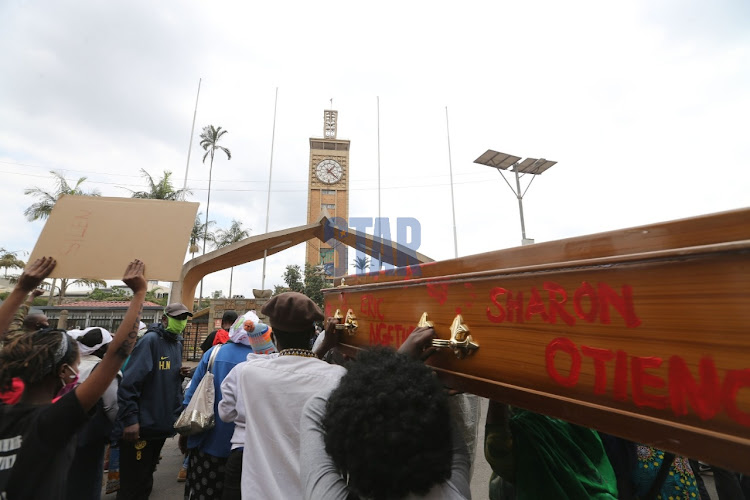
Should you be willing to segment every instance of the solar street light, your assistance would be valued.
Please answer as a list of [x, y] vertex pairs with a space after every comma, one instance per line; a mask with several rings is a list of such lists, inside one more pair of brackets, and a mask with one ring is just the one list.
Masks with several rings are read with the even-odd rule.
[[[522, 200], [535, 177], [533, 177], [523, 192], [521, 191], [520, 176], [528, 174], [533, 176], [540, 175], [558, 162], [543, 159], [527, 158], [522, 161], [520, 157], [498, 152], [493, 150], [488, 150], [473, 162], [475, 163], [496, 168], [518, 200], [522, 235], [522, 245], [533, 243], [534, 239], [527, 239], [525, 229]], [[516, 189], [514, 189], [501, 171], [509, 169], [515, 173]]]

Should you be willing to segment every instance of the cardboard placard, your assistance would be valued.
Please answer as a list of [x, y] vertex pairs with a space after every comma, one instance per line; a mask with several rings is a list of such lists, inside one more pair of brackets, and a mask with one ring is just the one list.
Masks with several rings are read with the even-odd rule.
[[137, 258], [146, 263], [146, 277], [150, 280], [175, 281], [179, 279], [199, 203], [159, 200], [65, 195], [57, 201], [28, 261], [50, 255], [58, 261], [51, 278], [81, 278], [111, 280], [121, 280], [128, 263]]

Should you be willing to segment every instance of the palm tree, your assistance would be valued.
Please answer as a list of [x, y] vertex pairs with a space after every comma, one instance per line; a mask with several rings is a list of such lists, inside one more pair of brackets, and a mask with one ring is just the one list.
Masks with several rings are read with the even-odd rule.
[[[216, 240], [216, 247], [221, 248], [238, 242], [248, 237], [249, 237], [249, 231], [242, 228], [242, 223], [236, 220], [233, 220], [230, 226], [227, 230], [221, 229], [217, 231]], [[233, 266], [230, 273], [230, 281], [228, 298], [232, 299]]]
[[205, 223], [201, 223], [201, 211], [196, 216], [191, 233], [189, 251], [192, 254], [190, 258], [194, 258], [195, 253], [200, 251], [199, 243], [203, 241], [205, 236], [210, 244], [215, 245], [216, 243], [216, 237], [213, 231], [205, 231], [206, 225], [209, 227], [215, 223], [215, 221], [208, 221]]
[[[102, 196], [98, 190], [94, 190], [87, 192], [82, 189], [81, 185], [86, 179], [86, 177], [80, 177], [72, 188], [61, 172], [54, 171], [49, 171], [53, 176], [58, 187], [53, 194], [37, 187], [25, 189], [23, 193], [39, 199], [25, 210], [24, 214], [29, 221], [44, 220], [48, 218], [55, 204], [60, 197], [64, 195], [95, 196]], [[60, 289], [61, 291], [60, 302], [64, 296], [64, 290], [67, 289], [67, 279], [61, 279], [61, 284]], [[52, 304], [54, 290], [56, 279], [53, 278], [50, 293], [48, 305]]]
[[186, 195], [193, 194], [190, 190], [186, 188], [179, 189], [175, 191], [170, 178], [173, 172], [169, 171], [164, 171], [162, 177], [155, 183], [152, 177], [145, 169], [141, 169], [142, 176], [147, 180], [148, 186], [148, 191], [137, 191], [129, 190], [132, 194], [131, 198], [146, 199], [154, 199], [172, 201], [183, 201]]
[[[205, 165], [206, 158], [210, 155], [209, 185], [208, 184], [207, 206], [206, 221], [208, 221], [210, 204], [210, 198], [212, 174], [212, 169], [215, 153], [217, 149], [221, 150], [227, 155], [227, 159], [231, 161], [231, 153], [228, 148], [218, 145], [220, 138], [228, 132], [220, 127], [217, 128], [212, 125], [204, 127], [200, 135], [201, 140], [200, 145], [206, 152], [202, 160]], [[203, 251], [204, 255], [207, 240], [208, 224], [204, 227]], [[201, 281], [199, 300], [202, 299], [202, 293], [203, 281]]]
[[361, 256], [355, 258], [353, 262], [354, 268], [364, 274], [366, 268], [370, 266], [370, 259], [365, 256]]
[[40, 199], [25, 210], [24, 214], [29, 221], [44, 220], [48, 218], [55, 204], [60, 197], [64, 195], [97, 196], [101, 196], [98, 190], [94, 190], [87, 192], [81, 189], [81, 184], [88, 178], [80, 177], [72, 188], [62, 174], [56, 171], [51, 171], [57, 185], [57, 188], [54, 193], [47, 192], [38, 187], [25, 189], [23, 194], [32, 196]]

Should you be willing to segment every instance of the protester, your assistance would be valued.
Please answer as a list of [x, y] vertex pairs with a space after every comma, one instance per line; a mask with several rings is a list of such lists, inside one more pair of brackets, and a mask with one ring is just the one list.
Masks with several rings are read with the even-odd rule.
[[435, 335], [433, 329], [417, 328], [397, 352], [383, 348], [360, 352], [356, 359], [347, 365], [348, 371], [330, 394], [322, 393], [311, 398], [304, 408], [301, 420], [301, 470], [305, 499], [345, 500], [351, 497], [378, 499], [466, 499], [471, 497], [469, 470], [472, 464], [461, 431], [461, 411], [456, 407], [451, 417], [449, 401], [457, 406], [459, 395], [449, 397], [430, 368], [417, 360], [430, 344]]
[[[95, 406], [95, 412], [78, 433], [75, 455], [70, 468], [66, 499], [71, 500], [98, 500], [101, 496], [104, 455], [117, 413], [117, 391], [122, 374], [118, 373]], [[79, 375], [78, 382], [83, 383], [97, 367], [112, 340], [110, 332], [103, 328], [92, 327], [82, 330], [71, 330], [66, 333], [77, 342], [80, 354]]]
[[145, 323], [141, 321], [139, 324], [137, 336], [139, 340], [141, 338], [148, 332], [148, 327]]
[[490, 499], [499, 499], [498, 484], [494, 479], [496, 475], [513, 484], [518, 500], [547, 498], [576, 500], [583, 498], [610, 500], [618, 498], [617, 480], [602, 443], [596, 431], [540, 414], [520, 409], [512, 412], [508, 406], [495, 401], [490, 401], [485, 428], [485, 456], [493, 471], [491, 482]]
[[246, 429], [242, 469], [242, 497], [246, 499], [296, 499], [302, 496], [299, 455], [300, 444], [299, 429], [302, 410], [308, 399], [318, 392], [334, 388], [345, 371], [343, 367], [326, 363], [318, 358], [334, 345], [338, 337], [335, 328], [336, 320], [330, 319], [327, 325], [326, 340], [317, 354], [309, 349], [314, 329], [313, 323], [324, 319], [323, 314], [314, 302], [302, 294], [288, 291], [272, 298], [262, 307], [262, 313], [268, 317], [273, 331], [273, 340], [279, 352], [279, 356], [249, 355], [239, 375], [239, 392], [244, 402]]
[[[711, 500], [700, 475], [693, 470], [689, 459], [650, 446], [600, 432], [600, 436], [617, 478], [619, 500], [635, 500], [645, 498], [685, 498], [699, 500]], [[735, 490], [740, 496], [731, 495], [722, 497], [718, 479], [716, 485], [720, 500], [725, 498], [739, 500], [743, 498], [739, 489]]]
[[634, 485], [635, 498], [667, 498], [671, 496], [675, 498], [701, 499], [694, 472], [690, 466], [688, 458], [674, 455], [648, 445], [635, 444], [637, 462], [631, 473]]
[[[30, 334], [17, 337], [0, 352], [0, 390], [6, 389], [15, 376], [24, 380], [25, 390], [21, 401], [15, 405], [0, 405], [0, 442], [4, 443], [0, 456], [0, 462], [11, 467], [0, 468], [0, 498], [19, 499], [63, 499], [66, 491], [66, 480], [73, 453], [74, 434], [87, 419], [87, 413], [106, 391], [134, 344], [136, 333], [135, 329], [146, 292], [143, 263], [137, 260], [128, 265], [122, 281], [134, 291], [129, 307], [108, 352], [85, 381], [65, 394], [66, 389], [74, 384], [79, 364], [78, 345], [64, 331], [44, 329]], [[15, 312], [27, 294], [36, 288], [54, 268], [56, 263], [54, 259], [47, 257], [37, 260], [22, 274], [15, 289], [0, 307], [0, 338], [6, 331]], [[59, 393], [65, 393], [55, 404], [49, 404]]]
[[224, 344], [229, 338], [229, 331], [239, 315], [234, 311], [225, 311], [222, 317], [221, 328], [211, 332], [201, 344], [201, 348], [204, 353], [210, 349], [213, 345]]
[[182, 333], [186, 326], [188, 316], [193, 316], [183, 304], [173, 303], [165, 308], [161, 323], [155, 324], [138, 342], [133, 351], [118, 392], [118, 406], [117, 427], [123, 429], [119, 443], [120, 485], [117, 500], [141, 499], [148, 498], [153, 486], [153, 476], [165, 439], [175, 434], [173, 426], [182, 408], [182, 397], [181, 380], [188, 370], [182, 368]]
[[[185, 492], [186, 498], [197, 499], [222, 498], [224, 486], [225, 466], [231, 450], [231, 442], [235, 425], [216, 418], [214, 427], [208, 431], [189, 437], [180, 436], [180, 448], [189, 450], [189, 462]], [[268, 330], [268, 326], [262, 323], [254, 312], [248, 312], [235, 320], [234, 324], [230, 326], [229, 339], [226, 344], [215, 345], [205, 353], [196, 369], [191, 384], [186, 393], [183, 405], [187, 407], [198, 385], [206, 373], [212, 354], [216, 351], [211, 370], [213, 375], [215, 393], [214, 404], [214, 414], [218, 416], [218, 408], [222, 398], [221, 385], [229, 372], [238, 364], [244, 362], [253, 351], [250, 345], [250, 338], [260, 336]]]

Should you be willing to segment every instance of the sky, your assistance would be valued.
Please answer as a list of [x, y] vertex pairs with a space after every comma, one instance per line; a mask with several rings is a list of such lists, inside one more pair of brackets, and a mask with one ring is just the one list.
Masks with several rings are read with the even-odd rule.
[[[202, 127], [212, 124], [228, 130], [221, 143], [232, 151], [232, 160], [216, 157], [213, 172], [209, 218], [224, 228], [237, 218], [254, 236], [265, 232], [269, 168], [273, 162], [269, 219], [269, 231], [306, 224], [309, 138], [323, 135], [323, 111], [332, 105], [339, 113], [338, 138], [350, 139], [350, 217], [375, 217], [378, 213], [378, 160], [380, 156], [381, 215], [391, 220], [411, 216], [420, 221], [420, 252], [436, 260], [454, 258], [452, 204], [455, 208], [458, 256], [464, 256], [521, 245], [518, 201], [496, 170], [472, 162], [488, 149], [559, 162], [532, 183], [523, 200], [527, 237], [544, 242], [750, 206], [750, 145], [747, 120], [750, 108], [750, 3], [740, 0], [543, 1], [397, 2], [202, 2], [187, 0], [108, 2], [93, 1], [7, 0], [0, 2], [0, 189], [3, 202], [0, 248], [31, 252], [44, 223], [25, 220], [23, 212], [34, 200], [22, 192], [27, 188], [55, 189], [49, 170], [62, 171], [71, 182], [85, 175], [84, 188], [97, 189], [105, 196], [126, 196], [145, 187], [140, 168], [156, 177], [171, 170], [177, 188], [183, 185], [199, 78], [202, 82], [186, 184], [205, 217], [208, 173], [197, 138]], [[281, 283], [286, 264], [304, 264], [304, 244], [268, 258], [266, 289]], [[261, 261], [235, 267], [233, 293], [250, 297], [261, 282]], [[206, 277], [203, 295], [218, 289], [228, 294], [229, 269]], [[455, 202], [451, 199], [451, 168]]]

